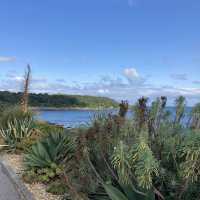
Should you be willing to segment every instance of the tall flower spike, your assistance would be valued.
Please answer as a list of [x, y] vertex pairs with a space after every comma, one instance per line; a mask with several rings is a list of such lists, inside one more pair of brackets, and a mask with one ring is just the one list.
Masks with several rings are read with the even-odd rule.
[[30, 80], [31, 72], [31, 68], [29, 64], [27, 66], [27, 71], [25, 72], [24, 81], [24, 89], [22, 98], [21, 102], [22, 110], [25, 114], [28, 110], [28, 102], [29, 90]]

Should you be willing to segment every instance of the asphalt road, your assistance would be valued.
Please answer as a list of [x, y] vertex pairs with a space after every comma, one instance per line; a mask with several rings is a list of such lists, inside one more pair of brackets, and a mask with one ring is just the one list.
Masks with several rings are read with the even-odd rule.
[[0, 166], [0, 200], [20, 200], [19, 194], [18, 194], [13, 185], [5, 174], [3, 173], [1, 165]]

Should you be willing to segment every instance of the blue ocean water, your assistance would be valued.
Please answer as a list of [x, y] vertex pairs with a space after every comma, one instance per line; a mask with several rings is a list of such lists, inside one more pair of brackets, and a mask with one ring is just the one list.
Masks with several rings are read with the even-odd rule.
[[[66, 127], [74, 127], [82, 125], [86, 125], [90, 123], [95, 114], [97, 114], [97, 112], [101, 112], [103, 111], [87, 110], [52, 110], [40, 110], [42, 111], [37, 111], [37, 116], [36, 114], [37, 119], [60, 125], [62, 125]], [[183, 120], [183, 123], [187, 123], [191, 109], [190, 107], [187, 107], [185, 112], [185, 116]], [[167, 110], [169, 110], [172, 114], [172, 118], [174, 117], [175, 113], [175, 108], [173, 107], [168, 107]], [[105, 112], [115, 114], [119, 111], [117, 110], [106, 110]], [[131, 111], [129, 111], [127, 115], [127, 117], [131, 118], [133, 116], [133, 112]]]
[[[66, 127], [74, 127], [82, 125], [88, 125], [92, 120], [95, 114], [100, 113], [98, 112], [103, 112], [105, 111], [87, 110], [52, 110], [40, 110], [42, 111], [37, 111], [37, 119], [49, 122], [55, 124], [62, 125]], [[112, 113], [114, 113], [113, 114], [117, 112], [117, 110], [108, 110], [104, 112]], [[129, 112], [129, 116], [131, 115]]]

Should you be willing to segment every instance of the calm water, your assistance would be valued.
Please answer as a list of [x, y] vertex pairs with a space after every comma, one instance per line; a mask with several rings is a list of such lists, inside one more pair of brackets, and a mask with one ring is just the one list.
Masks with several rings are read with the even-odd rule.
[[[98, 111], [90, 110], [64, 110], [54, 111], [50, 111], [44, 110], [46, 111], [41, 111], [37, 112], [37, 117], [38, 119], [61, 125], [63, 125], [66, 127], [75, 127], [81, 125], [85, 125], [89, 124], [94, 116]], [[117, 113], [117, 110], [108, 110], [104, 112], [113, 113], [111, 114]], [[131, 112], [129, 111], [128, 115], [131, 116]]]
[[[50, 111], [44, 110], [46, 111], [41, 111], [37, 112], [37, 117], [38, 119], [61, 125], [63, 125], [66, 127], [75, 127], [81, 125], [86, 125], [90, 123], [93, 117], [97, 112], [98, 111], [90, 110], [64, 110], [54, 111]], [[185, 118], [184, 119], [184, 123], [186, 123], [188, 119], [188, 116], [191, 110], [192, 109], [188, 107], [186, 110]], [[166, 108], [173, 114], [175, 114], [175, 112], [174, 108], [170, 107], [171, 108]], [[110, 110], [106, 112], [110, 112], [114, 114], [118, 112], [117, 110]], [[132, 116], [132, 112], [130, 110], [128, 113], [128, 117], [130, 117]]]

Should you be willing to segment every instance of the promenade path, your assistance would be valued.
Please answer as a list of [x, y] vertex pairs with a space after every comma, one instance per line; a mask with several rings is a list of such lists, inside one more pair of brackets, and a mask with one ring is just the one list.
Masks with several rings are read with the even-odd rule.
[[19, 195], [11, 181], [9, 179], [3, 171], [2, 168], [1, 164], [0, 166], [0, 200], [20, 200], [20, 199]]

